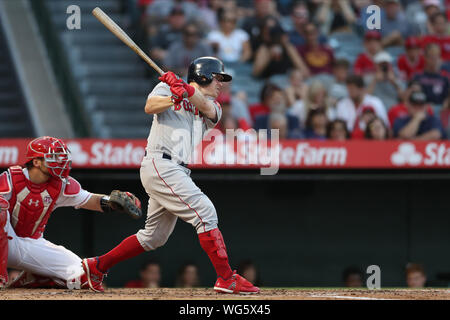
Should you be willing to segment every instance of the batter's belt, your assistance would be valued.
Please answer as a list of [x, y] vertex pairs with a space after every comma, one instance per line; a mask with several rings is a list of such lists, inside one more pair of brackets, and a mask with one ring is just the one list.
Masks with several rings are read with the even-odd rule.
[[[182, 162], [174, 160], [170, 154], [163, 152], [151, 152], [152, 156], [159, 156], [164, 159], [167, 159], [172, 161], [172, 159], [178, 164], [182, 166], [187, 168], [188, 166], [189, 165], [181, 161]], [[145, 157], [147, 157], [147, 151], [145, 151]]]

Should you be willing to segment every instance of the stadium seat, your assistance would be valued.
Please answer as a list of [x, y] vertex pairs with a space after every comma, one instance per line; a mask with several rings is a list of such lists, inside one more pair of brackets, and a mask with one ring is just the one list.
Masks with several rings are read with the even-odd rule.
[[15, 68], [9, 49], [8, 44], [4, 37], [1, 20], [0, 22], [0, 137], [6, 138], [34, 136], [34, 132], [30, 115], [27, 108], [25, 98], [22, 92]]
[[59, 33], [60, 39], [64, 47], [73, 76], [78, 84], [85, 113], [89, 115], [94, 136], [105, 138], [146, 138], [149, 132], [152, 117], [144, 114], [144, 106], [147, 97], [154, 85], [146, 76], [148, 66], [131, 50], [97, 20], [90, 12], [97, 6], [104, 11], [120, 26], [127, 32], [126, 18], [121, 12], [121, 0], [85, 0], [75, 1], [82, 11], [81, 30], [69, 30], [65, 27], [67, 16], [66, 9], [74, 1], [66, 0], [45, 0], [50, 13], [52, 21]]

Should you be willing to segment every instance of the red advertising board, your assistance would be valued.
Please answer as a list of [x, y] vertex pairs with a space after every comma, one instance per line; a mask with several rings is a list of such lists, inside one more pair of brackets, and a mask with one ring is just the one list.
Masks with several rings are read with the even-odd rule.
[[[262, 157], [260, 145], [253, 144], [233, 145], [222, 143], [216, 143], [212, 149], [210, 143], [204, 143], [203, 149], [199, 149], [198, 155], [190, 166], [194, 168], [228, 168], [267, 167], [272, 163], [277, 162], [280, 168], [295, 168], [299, 169], [322, 168], [344, 169], [361, 168], [382, 168], [386, 169], [407, 168], [450, 168], [450, 141], [428, 141], [424, 142], [392, 140], [388, 141], [354, 141], [340, 142], [309, 140], [286, 140], [280, 142], [277, 149], [278, 153], [273, 151], [272, 158]], [[73, 168], [127, 168], [134, 169], [138, 168], [145, 153], [146, 140], [142, 139], [135, 140], [109, 139], [66, 139], [73, 158]], [[0, 167], [5, 168], [12, 165], [25, 163], [26, 144], [32, 139], [0, 139]]]

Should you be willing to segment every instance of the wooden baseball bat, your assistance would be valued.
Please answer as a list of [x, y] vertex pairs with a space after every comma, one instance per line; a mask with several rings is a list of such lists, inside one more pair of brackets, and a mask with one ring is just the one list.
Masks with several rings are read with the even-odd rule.
[[107, 28], [123, 42], [129, 47], [137, 54], [148, 64], [162, 76], [165, 72], [146, 54], [142, 51], [139, 47], [120, 27], [103, 11], [97, 6], [92, 12], [93, 15]]

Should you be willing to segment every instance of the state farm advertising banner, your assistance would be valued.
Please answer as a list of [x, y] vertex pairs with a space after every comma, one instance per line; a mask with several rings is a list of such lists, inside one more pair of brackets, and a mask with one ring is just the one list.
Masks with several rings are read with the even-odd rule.
[[[284, 140], [273, 146], [269, 146], [254, 142], [244, 144], [220, 142], [213, 143], [205, 142], [199, 147], [191, 162], [190, 168], [248, 168], [276, 166], [280, 168], [291, 168], [304, 169], [317, 168], [329, 169], [381, 168], [388, 169], [409, 168], [450, 168], [450, 141], [438, 141], [418, 142], [394, 140], [377, 142], [373, 141], [354, 141], [340, 142], [309, 140]], [[145, 153], [146, 140], [98, 139], [65, 139], [72, 155], [72, 168], [79, 168], [106, 169], [110, 168], [133, 169], [139, 168]], [[27, 143], [32, 139], [0, 139], [0, 167], [5, 168], [12, 165], [23, 165], [26, 161], [25, 155]]]

